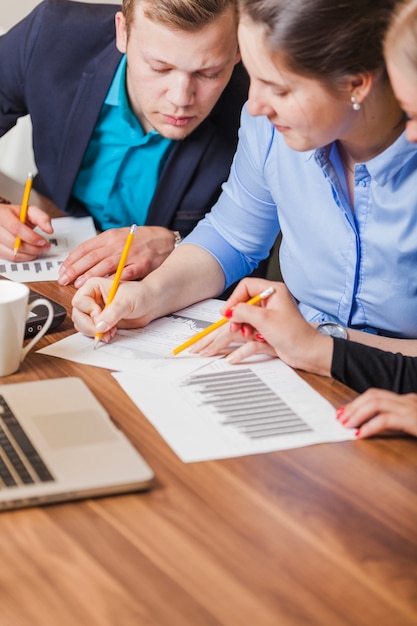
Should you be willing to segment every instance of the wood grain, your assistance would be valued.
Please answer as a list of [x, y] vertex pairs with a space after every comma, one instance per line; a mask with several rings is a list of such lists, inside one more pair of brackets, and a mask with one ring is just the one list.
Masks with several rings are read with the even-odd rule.
[[[417, 624], [417, 444], [412, 438], [379, 439], [318, 445], [286, 451], [201, 463], [183, 464], [112, 378], [109, 371], [41, 355], [32, 351], [17, 374], [1, 379], [1, 383], [72, 375], [81, 376], [155, 471], [155, 485], [148, 492], [0, 513], [0, 626], [252, 626], [412, 626]], [[356, 394], [335, 381], [299, 373], [336, 407]], [[64, 304], [70, 316], [73, 288], [50, 283], [34, 283], [32, 288]], [[69, 316], [61, 328], [40, 340], [43, 346], [74, 332]]]

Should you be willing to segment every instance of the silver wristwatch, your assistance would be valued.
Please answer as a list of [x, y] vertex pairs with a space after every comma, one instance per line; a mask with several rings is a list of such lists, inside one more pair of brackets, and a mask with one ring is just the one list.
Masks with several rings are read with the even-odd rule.
[[318, 332], [324, 335], [348, 340], [348, 334], [346, 328], [339, 324], [334, 322], [324, 322], [319, 324], [317, 328]]
[[173, 234], [175, 239], [174, 240], [174, 248], [175, 248], [181, 243], [182, 239], [181, 235], [179, 231], [171, 231]]

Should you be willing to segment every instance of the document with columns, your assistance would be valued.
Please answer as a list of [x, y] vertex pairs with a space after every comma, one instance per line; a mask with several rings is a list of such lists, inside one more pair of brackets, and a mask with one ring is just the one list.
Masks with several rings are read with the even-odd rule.
[[238, 365], [231, 365], [224, 359], [213, 361], [184, 376], [178, 373], [177, 380], [164, 381], [164, 393], [160, 392], [161, 382], [157, 374], [145, 376], [125, 371], [113, 374], [123, 389], [181, 459], [185, 462], [208, 460], [262, 453], [320, 443], [342, 441], [354, 438], [354, 431], [343, 428], [336, 419], [334, 407], [283, 362], [278, 359], [267, 358]]

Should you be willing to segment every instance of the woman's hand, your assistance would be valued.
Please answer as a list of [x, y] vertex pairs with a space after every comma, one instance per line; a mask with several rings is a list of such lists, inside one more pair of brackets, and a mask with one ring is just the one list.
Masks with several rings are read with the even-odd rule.
[[358, 428], [357, 437], [362, 438], [369, 437], [384, 432], [401, 431], [417, 437], [417, 394], [413, 393], [401, 395], [390, 391], [372, 388], [366, 391], [351, 402], [337, 410], [337, 418], [346, 428]]
[[119, 328], [135, 328], [144, 326], [153, 319], [151, 314], [152, 308], [151, 301], [148, 295], [148, 291], [142, 283], [132, 282], [121, 283], [113, 300], [106, 308], [105, 306], [113, 281], [105, 278], [92, 278], [83, 285], [75, 294], [72, 301], [73, 308], [72, 317], [76, 330], [88, 336], [93, 336], [97, 333], [101, 333], [103, 342], [109, 342]]
[[[256, 354], [266, 354], [277, 356], [293, 367], [329, 376], [334, 343], [331, 338], [321, 335], [302, 316], [296, 303], [284, 283], [252, 278], [247, 278], [241, 281], [222, 309], [222, 314], [230, 319], [230, 326], [211, 334], [194, 345], [190, 352], [211, 356], [221, 353], [231, 344], [238, 342], [242, 345], [229, 354], [228, 359], [230, 363], [237, 363]], [[275, 289], [273, 294], [255, 306], [245, 304], [247, 300], [271, 286]]]

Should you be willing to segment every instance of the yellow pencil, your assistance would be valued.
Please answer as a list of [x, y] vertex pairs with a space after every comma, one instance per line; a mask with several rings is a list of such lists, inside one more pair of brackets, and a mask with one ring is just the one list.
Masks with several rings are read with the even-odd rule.
[[[32, 187], [33, 177], [31, 173], [29, 173], [26, 182], [21, 206], [20, 217], [20, 221], [24, 224], [26, 220], [30, 194]], [[15, 240], [13, 255], [16, 256], [21, 244], [21, 240], [18, 236]]]
[[[199, 340], [223, 325], [229, 321], [231, 321], [228, 318], [224, 317], [209, 326], [193, 336], [182, 344], [172, 350], [172, 355], [176, 355], [182, 351], [186, 349], [195, 343]], [[276, 290], [272, 287], [270, 287], [248, 300], [245, 304], [254, 305], [267, 298]]]
[[[117, 291], [120, 282], [120, 278], [123, 270], [125, 266], [129, 251], [135, 234], [137, 229], [137, 225], [133, 224], [131, 228], [126, 240], [124, 248], [118, 265], [113, 281], [105, 306], [106, 307], [112, 302]], [[102, 333], [98, 333], [95, 335], [94, 348], [95, 349], [102, 337]]]

